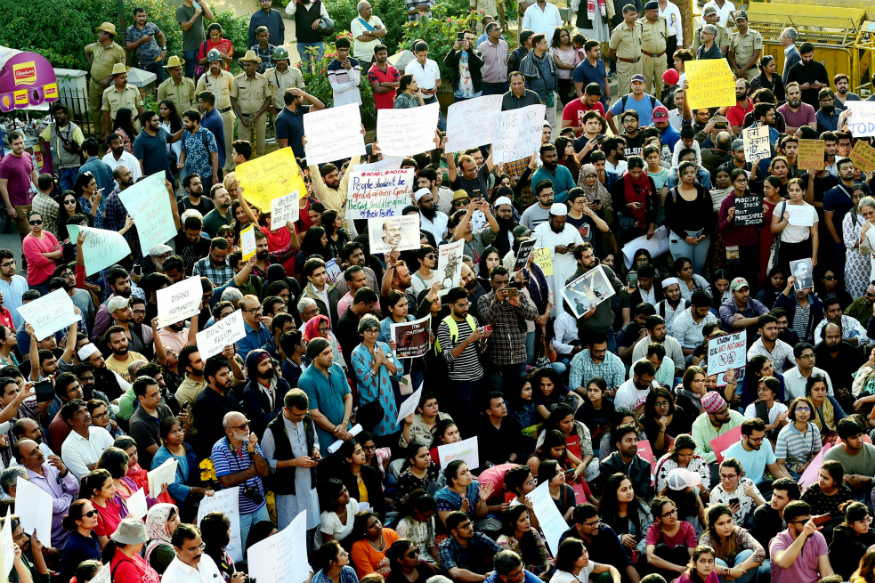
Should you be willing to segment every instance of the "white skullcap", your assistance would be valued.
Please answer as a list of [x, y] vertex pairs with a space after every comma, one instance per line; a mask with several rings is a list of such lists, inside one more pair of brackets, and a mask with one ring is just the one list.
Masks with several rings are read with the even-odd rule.
[[88, 343], [81, 348], [78, 353], [79, 359], [83, 362], [87, 362], [91, 355], [95, 353], [99, 352], [96, 346], [92, 343]]
[[669, 277], [671, 278], [667, 278], [662, 281], [662, 287], [663, 289], [667, 289], [670, 285], [677, 284], [679, 285], [680, 283], [678, 279], [674, 277]]
[[555, 203], [551, 206], [549, 214], [553, 216], [567, 216], [567, 205], [560, 203]]
[[511, 205], [512, 207], [512, 202], [509, 198], [505, 196], [501, 196], [494, 202], [493, 207], [496, 208], [503, 205]]
[[422, 198], [426, 195], [432, 194], [431, 190], [427, 188], [422, 188], [418, 190], [414, 194], [416, 202], [419, 202], [421, 198]]

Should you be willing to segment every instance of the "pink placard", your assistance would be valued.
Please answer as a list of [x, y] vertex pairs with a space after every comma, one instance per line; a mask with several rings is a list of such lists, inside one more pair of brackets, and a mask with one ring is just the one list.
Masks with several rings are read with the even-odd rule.
[[824, 454], [832, 448], [832, 443], [826, 443], [823, 448], [812, 460], [808, 467], [799, 479], [798, 483], [800, 487], [800, 490], [804, 491], [807, 486], [818, 481], [819, 471], [821, 468], [824, 461]]
[[655, 481], [655, 473], [657, 460], [653, 452], [652, 447], [648, 440], [639, 440], [638, 445], [638, 455], [651, 463], [651, 485], [654, 485]]
[[741, 434], [741, 425], [735, 428], [709, 442], [709, 444], [715, 454], [718, 463], [722, 463], [723, 459], [722, 452], [740, 440]]

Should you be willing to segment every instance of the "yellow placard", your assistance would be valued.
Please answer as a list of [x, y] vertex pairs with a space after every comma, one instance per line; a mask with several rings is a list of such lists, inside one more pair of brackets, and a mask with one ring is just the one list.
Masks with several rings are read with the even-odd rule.
[[533, 261], [540, 266], [545, 276], [553, 276], [553, 270], [550, 248], [535, 248], [533, 255]]
[[307, 189], [291, 148], [287, 147], [244, 163], [236, 167], [235, 173], [244, 197], [253, 205], [259, 208], [262, 214], [270, 212], [272, 200], [286, 195], [291, 192], [298, 190], [302, 198], [307, 196]]
[[803, 140], [799, 140], [798, 153], [798, 168], [806, 170], [810, 169], [819, 170], [823, 170], [825, 167], [824, 152], [825, 144], [823, 140]]
[[865, 142], [860, 139], [855, 145], [849, 157], [854, 164], [855, 168], [867, 172], [875, 171], [875, 149], [870, 146]]
[[691, 109], [731, 106], [736, 105], [735, 86], [736, 80], [725, 59], [711, 59], [707, 60], [688, 61], [685, 65], [685, 70], [689, 84], [687, 99]]
[[247, 261], [256, 253], [256, 246], [255, 229], [256, 225], [252, 224], [240, 232], [242, 260]]

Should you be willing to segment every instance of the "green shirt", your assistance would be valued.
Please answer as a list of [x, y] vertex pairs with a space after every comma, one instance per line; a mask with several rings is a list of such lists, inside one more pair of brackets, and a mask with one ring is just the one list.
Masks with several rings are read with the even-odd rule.
[[824, 456], [824, 460], [837, 460], [842, 464], [845, 474], [857, 474], [867, 476], [872, 476], [875, 465], [875, 447], [871, 444], [865, 443], [863, 448], [857, 455], [850, 455], [845, 452], [843, 447], [837, 446], [830, 449]]
[[850, 317], [857, 319], [864, 327], [867, 326], [868, 321], [872, 314], [872, 308], [867, 306], [866, 297], [861, 297], [856, 299], [845, 309], [844, 314]]
[[696, 444], [695, 454], [704, 458], [708, 463], [712, 463], [716, 462], [716, 455], [711, 448], [710, 442], [720, 436], [741, 425], [745, 420], [743, 415], [734, 410], [730, 410], [730, 416], [729, 421], [723, 424], [719, 431], [713, 426], [707, 413], [702, 413], [694, 422], [692, 426], [692, 436]]
[[[205, 39], [203, 20], [203, 12], [195, 21], [192, 27], [183, 32], [183, 51], [189, 51], [198, 50]], [[177, 22], [181, 25], [184, 22], [191, 20], [195, 13], [196, 9], [183, 4], [177, 8], [176, 13]]]
[[[50, 575], [38, 573], [34, 564], [22, 553], [21, 558], [23, 562], [27, 567], [30, 572], [33, 583], [50, 583], [51, 580]], [[16, 570], [13, 568], [9, 575], [8, 579], [10, 583], [19, 583], [20, 579]]]

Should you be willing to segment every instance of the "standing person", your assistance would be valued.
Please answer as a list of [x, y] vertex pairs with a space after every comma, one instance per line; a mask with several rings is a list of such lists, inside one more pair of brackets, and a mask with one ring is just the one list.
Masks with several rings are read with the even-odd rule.
[[193, 79], [198, 52], [205, 39], [205, 35], [203, 23], [204, 18], [212, 22], [215, 18], [208, 5], [189, 0], [183, 0], [176, 11], [176, 19], [183, 32], [183, 54], [185, 66], [185, 76]]
[[476, 41], [476, 34], [470, 30], [464, 30], [462, 40], [456, 39], [452, 48], [444, 58], [444, 63], [452, 72], [451, 86], [457, 103], [464, 100], [479, 97], [482, 91], [482, 79], [483, 55], [473, 47]]
[[[387, 343], [377, 343], [377, 338], [380, 332], [380, 321], [372, 315], [364, 315], [358, 323], [358, 331], [363, 341], [349, 352], [347, 358], [349, 367], [353, 369], [357, 383], [360, 406], [359, 413], [361, 417], [365, 417], [365, 409], [369, 403], [379, 403], [384, 414], [376, 423], [367, 428], [385, 444], [397, 442], [396, 420], [398, 409], [392, 387], [393, 382], [399, 382], [403, 373], [403, 367]], [[353, 315], [354, 306], [346, 313]]]
[[[643, 74], [643, 65], [641, 61], [642, 49], [642, 26], [637, 22], [638, 12], [634, 5], [627, 4], [623, 7], [622, 20], [611, 32], [610, 45], [610, 56], [612, 61], [617, 61], [617, 65], [615, 70], [618, 74], [618, 91], [626, 91], [631, 85], [632, 76]], [[642, 119], [642, 125], [650, 125], [644, 124]]]
[[223, 130], [224, 160], [223, 168], [225, 173], [232, 172], [235, 166], [233, 161], [232, 148], [235, 120], [235, 116], [231, 101], [231, 95], [234, 83], [234, 76], [227, 70], [223, 68], [224, 60], [221, 52], [217, 49], [212, 49], [207, 53], [208, 71], [204, 73], [198, 81], [195, 94], [200, 95], [207, 91], [213, 94], [215, 100], [214, 105], [221, 117]]
[[331, 86], [334, 103], [334, 107], [353, 103], [361, 106], [361, 96], [359, 86], [361, 79], [361, 67], [359, 62], [349, 56], [351, 44], [347, 37], [341, 36], [335, 41], [336, 57], [328, 64], [328, 79]]
[[[197, 95], [198, 103], [198, 109], [203, 112], [201, 123], [202, 127], [213, 135], [216, 141], [218, 158], [218, 170], [222, 169], [225, 165], [226, 161], [224, 124], [221, 116], [215, 106], [216, 96], [207, 90]], [[211, 184], [210, 191], [217, 185], [221, 186], [219, 183]]]
[[[772, 233], [779, 233], [780, 240], [778, 255], [774, 261], [776, 266], [780, 268], [783, 273], [790, 273], [789, 262], [812, 257], [812, 267], [817, 266], [818, 249], [819, 243], [818, 221], [814, 208], [803, 200], [803, 181], [797, 177], [788, 181], [788, 192], [790, 199], [777, 207], [772, 217], [771, 228]], [[790, 207], [796, 209], [801, 208], [808, 211], [813, 220], [812, 226], [797, 226], [790, 223]], [[813, 201], [813, 188], [814, 180], [808, 175], [808, 194]]]
[[283, 96], [288, 89], [294, 87], [300, 89], [305, 88], [302, 74], [298, 67], [291, 67], [288, 49], [279, 45], [274, 51], [272, 57], [273, 67], [265, 70], [264, 75], [267, 79], [272, 93], [272, 103], [268, 110], [274, 117], [274, 124], [278, 114], [284, 108]]
[[307, 347], [307, 357], [312, 363], [302, 374], [298, 381], [298, 385], [307, 395], [309, 401], [310, 413], [315, 423], [320, 446], [326, 448], [339, 439], [353, 439], [349, 432], [353, 398], [344, 372], [340, 365], [335, 363], [331, 344], [325, 338], [312, 338]]
[[572, 225], [567, 223], [567, 206], [555, 202], [550, 208], [547, 221], [540, 223], [533, 232], [532, 236], [537, 242], [537, 247], [545, 247], [549, 249], [553, 264], [553, 275], [548, 276], [548, 282], [552, 291], [554, 302], [552, 313], [555, 317], [562, 312], [560, 299], [566, 281], [576, 268], [576, 262], [574, 258], [574, 251], [577, 246], [584, 243], [579, 230]]
[[786, 505], [783, 512], [783, 518], [787, 526], [786, 530], [779, 533], [769, 542], [772, 582], [777, 583], [815, 583], [821, 579], [833, 575], [833, 569], [830, 562], [826, 540], [819, 531], [823, 528], [814, 522], [809, 505], [802, 501], [793, 501]]
[[156, 83], [159, 85], [164, 82], [165, 77], [163, 65], [167, 50], [167, 42], [164, 34], [154, 22], [148, 22], [146, 9], [142, 7], [135, 7], [133, 14], [135, 23], [126, 29], [126, 48], [131, 51], [136, 51], [137, 61], [141, 68], [155, 74], [157, 78]]
[[[526, 9], [520, 31], [525, 29], [533, 31], [536, 34], [541, 34], [547, 37], [552, 37], [555, 30], [563, 25], [562, 18], [557, 7], [545, 0], [537, 0], [537, 2]], [[532, 42], [534, 47], [535, 41]]]
[[784, 60], [782, 74], [782, 79], [785, 85], [788, 81], [789, 72], [791, 68], [801, 61], [801, 55], [795, 44], [798, 38], [798, 33], [796, 29], [792, 27], [788, 27], [783, 30], [780, 35], [779, 40], [784, 52]]
[[126, 54], [123, 48], [114, 42], [117, 35], [115, 24], [105, 22], [96, 28], [99, 40], [86, 46], [84, 50], [86, 60], [90, 68], [89, 92], [89, 108], [94, 126], [94, 135], [99, 136], [105, 136], [105, 131], [101, 109], [104, 91], [112, 84], [112, 70], [116, 64], [125, 64]]
[[53, 167], [59, 173], [58, 184], [61, 191], [71, 190], [78, 174], [81, 163], [81, 147], [85, 139], [81, 127], [69, 120], [69, 110], [63, 103], [55, 102], [52, 106], [52, 112], [54, 121], [47, 125], [40, 135], [41, 151], [45, 152], [46, 145], [51, 148], [52, 161]]
[[321, 0], [300, 0], [286, 4], [285, 13], [293, 17], [295, 22], [295, 37], [297, 41], [297, 49], [303, 65], [308, 67], [312, 59], [316, 64], [322, 60], [325, 48], [325, 44], [318, 30], [320, 26], [329, 15], [325, 6]]
[[374, 49], [382, 43], [382, 39], [388, 32], [379, 16], [373, 15], [372, 5], [366, 0], [360, 0], [357, 6], [358, 17], [353, 20], [350, 25], [350, 30], [354, 40], [353, 55], [361, 64], [364, 71], [368, 72], [374, 59]]
[[[579, 33], [584, 35], [587, 40], [587, 45], [591, 40], [597, 46], [601, 43], [607, 43], [610, 38], [610, 18], [609, 14], [614, 12], [614, 5], [613, 0], [596, 1], [591, 3], [578, 0], [573, 0], [570, 11], [577, 16], [572, 20]], [[584, 48], [587, 53], [589, 52], [585, 44]]]
[[199, 64], [203, 66], [208, 64], [208, 55], [214, 49], [220, 52], [222, 64], [222, 69], [228, 71], [234, 58], [234, 47], [232, 42], [222, 37], [223, 31], [222, 26], [217, 21], [208, 26], [207, 31], [208, 38], [201, 45], [197, 55]]
[[192, 108], [183, 113], [183, 124], [185, 129], [183, 133], [183, 150], [176, 168], [185, 169], [188, 178], [200, 176], [202, 184], [200, 192], [209, 191], [213, 184], [219, 184], [219, 167], [218, 148], [215, 137], [212, 132], [201, 126], [201, 114]]
[[833, 82], [836, 89], [835, 102], [836, 110], [840, 113], [848, 108], [846, 104], [848, 102], [860, 101], [860, 97], [855, 93], [849, 92], [850, 84], [848, 76], [842, 72], [834, 76]]
[[103, 92], [102, 101], [102, 112], [104, 129], [103, 138], [109, 143], [109, 136], [114, 130], [116, 118], [121, 110], [128, 109], [132, 114], [136, 111], [136, 116], [133, 121], [133, 127], [138, 133], [141, 129], [140, 118], [143, 112], [143, 102], [139, 90], [135, 87], [127, 84], [127, 72], [131, 69], [120, 62], [112, 67], [112, 84]]
[[730, 174], [733, 191], [721, 202], [718, 221], [718, 230], [723, 236], [727, 247], [734, 247], [738, 250], [730, 257], [727, 250], [727, 257], [730, 265], [737, 266], [738, 271], [754, 281], [758, 281], [759, 263], [759, 250], [760, 238], [758, 226], [744, 225], [739, 226], [734, 223], [735, 211], [735, 199], [749, 195], [747, 172], [743, 169], [736, 168]]
[[173, 102], [176, 107], [177, 112], [181, 114], [186, 111], [193, 108], [196, 103], [196, 91], [194, 81], [190, 78], [183, 76], [183, 66], [187, 62], [174, 55], [169, 58], [164, 68], [168, 70], [170, 77], [163, 82], [158, 88], [157, 97], [158, 101], [164, 101], [166, 98]]
[[554, 31], [550, 45], [550, 51], [558, 72], [559, 81], [558, 90], [559, 98], [563, 107], [568, 104], [574, 95], [572, 78], [574, 69], [581, 59], [579, 51], [572, 46], [571, 37], [569, 31], [562, 28], [558, 28]]
[[[436, 92], [441, 86], [441, 79], [439, 67], [435, 61], [428, 58], [429, 48], [426, 41], [415, 41], [412, 48], [415, 58], [409, 62], [405, 68], [405, 73], [413, 75], [421, 92], [425, 104], [435, 103], [437, 100]], [[438, 126], [441, 131], [445, 131], [445, 124], [442, 113], [439, 112], [439, 119]]]
[[491, 22], [486, 27], [486, 40], [479, 44], [477, 49], [481, 54], [483, 62], [481, 70], [482, 78], [482, 95], [505, 94], [509, 89], [508, 81], [507, 65], [509, 57], [509, 47], [506, 41], [502, 39], [502, 27], [496, 22]]
[[729, 50], [729, 61], [732, 69], [737, 78], [744, 78], [750, 81], [757, 76], [758, 72], [756, 65], [759, 61], [763, 48], [763, 40], [761, 34], [757, 31], [749, 28], [747, 12], [739, 9], [735, 14], [735, 20], [739, 33], [732, 38]]
[[520, 64], [520, 71], [525, 78], [525, 87], [537, 94], [542, 104], [546, 106], [545, 118], [552, 128], [551, 141], [555, 133], [556, 121], [557, 96], [556, 91], [559, 85], [558, 69], [549, 51], [547, 36], [536, 32], [531, 39], [533, 48], [523, 59]]
[[602, 105], [603, 111], [606, 111], [610, 103], [610, 84], [608, 83], [605, 65], [601, 57], [601, 46], [594, 40], [587, 40], [584, 46], [586, 57], [575, 68], [573, 75], [576, 95], [582, 99], [589, 84], [596, 84], [600, 90], [599, 100]]
[[257, 29], [262, 26], [266, 27], [269, 33], [269, 44], [278, 47], [285, 44], [285, 25], [282, 16], [278, 10], [272, 8], [272, 0], [259, 0], [260, 10], [251, 15], [249, 24], [248, 35], [248, 46], [252, 47], [258, 43], [256, 36]]
[[692, 48], [698, 52], [699, 47], [705, 42], [705, 38], [701, 36], [701, 32], [705, 29], [706, 25], [711, 25], [715, 27], [715, 34], [714, 43], [719, 49], [724, 57], [727, 55], [730, 40], [730, 36], [724, 25], [719, 23], [719, 17], [717, 8], [712, 1], [703, 11], [703, 21], [702, 26], [694, 30]]
[[[668, 67], [665, 56], [666, 52], [673, 54], [673, 47], [668, 47], [669, 33], [669, 27], [666, 18], [662, 17], [659, 2], [651, 0], [644, 7], [644, 18], [637, 23], [641, 28], [641, 66], [646, 82], [646, 93], [661, 97], [663, 86], [663, 74]], [[672, 44], [676, 44], [676, 37], [672, 34], [671, 38]]]
[[271, 94], [267, 78], [257, 72], [261, 59], [250, 49], [244, 56], [238, 60], [244, 71], [235, 77], [231, 95], [231, 103], [238, 120], [238, 138], [255, 144], [257, 156], [264, 156], [266, 122], [267, 118], [264, 114], [271, 103]]
[[819, 106], [818, 94], [821, 88], [829, 88], [829, 79], [827, 71], [824, 65], [814, 59], [814, 47], [810, 42], [805, 42], [799, 48], [801, 60], [790, 68], [787, 75], [787, 83], [798, 82], [802, 91], [802, 101], [817, 110]]
[[[665, 211], [665, 222], [671, 231], [670, 240], [670, 249], [673, 258], [686, 257], [692, 260], [694, 272], [703, 273], [710, 246], [710, 229], [714, 222], [712, 218], [712, 204], [709, 192], [696, 181], [697, 168], [695, 162], [683, 161], [679, 167], [680, 183], [670, 191], [663, 204]], [[696, 228], [704, 224], [706, 229]]]
[[[667, 67], [670, 68], [674, 65], [674, 55], [678, 47], [684, 47], [683, 34], [683, 24], [681, 14], [678, 6], [669, 0], [658, 0], [657, 4], [659, 9], [659, 17], [665, 19], [668, 26], [668, 30], [666, 56]], [[655, 94], [660, 96], [660, 93]]]
[[374, 62], [368, 70], [368, 81], [372, 88], [376, 110], [394, 108], [395, 91], [399, 88], [401, 75], [395, 67], [387, 62], [388, 50], [385, 45], [379, 44], [374, 47]]

